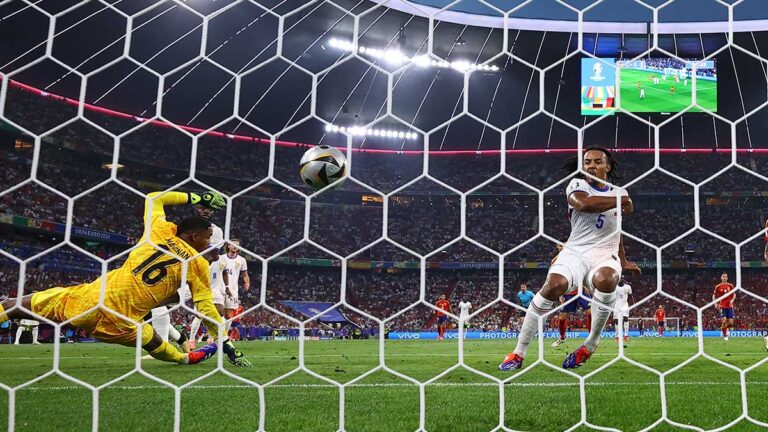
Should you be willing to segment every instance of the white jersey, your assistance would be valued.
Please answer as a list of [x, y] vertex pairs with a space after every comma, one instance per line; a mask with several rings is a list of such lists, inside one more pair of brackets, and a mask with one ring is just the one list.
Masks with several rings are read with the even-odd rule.
[[244, 257], [239, 255], [234, 258], [225, 255], [222, 257], [225, 261], [225, 267], [228, 274], [228, 286], [233, 296], [238, 295], [238, 287], [241, 271], [247, 271], [247, 262]]
[[226, 262], [223, 256], [220, 256], [218, 260], [211, 262], [209, 267], [210, 271], [210, 286], [213, 293], [214, 300], [214, 304], [224, 304], [224, 298], [225, 288], [223, 274], [226, 268]]
[[224, 240], [223, 231], [220, 227], [215, 224], [212, 224], [212, 227], [213, 233], [210, 239], [210, 244], [214, 246], [220, 247], [223, 243]]
[[[618, 214], [619, 210], [615, 208], [602, 213], [587, 213], [578, 211], [568, 203], [568, 212], [571, 225], [571, 233], [565, 245], [577, 251], [594, 251], [607, 252], [617, 255], [620, 239], [620, 233], [618, 229]], [[616, 197], [617, 189], [607, 186], [603, 189], [599, 189], [589, 183], [584, 179], [572, 179], [566, 189], [566, 200], [575, 192], [584, 192], [591, 196]], [[625, 196], [626, 192], [618, 189], [620, 195]]]
[[459, 304], [460, 314], [460, 318], [463, 317], [468, 317], [470, 314], [470, 310], [472, 306], [470, 302], [466, 302], [462, 301]]
[[621, 284], [616, 287], [616, 299], [615, 308], [618, 310], [625, 310], [629, 309], [629, 297], [632, 293], [631, 285], [627, 284], [621, 285]]

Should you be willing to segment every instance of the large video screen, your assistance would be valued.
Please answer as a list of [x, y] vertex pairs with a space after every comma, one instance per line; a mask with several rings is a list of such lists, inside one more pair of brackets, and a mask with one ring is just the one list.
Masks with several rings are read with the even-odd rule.
[[[696, 73], [696, 102], [700, 107], [713, 112], [717, 112], [717, 73], [715, 60], [656, 58], [629, 60], [583, 58], [582, 62], [581, 99], [581, 115], [601, 115], [615, 112], [617, 108], [630, 112], [645, 113], [672, 113], [681, 111], [692, 104], [694, 94], [693, 74]], [[689, 111], [702, 111], [699, 107], [694, 107]]]

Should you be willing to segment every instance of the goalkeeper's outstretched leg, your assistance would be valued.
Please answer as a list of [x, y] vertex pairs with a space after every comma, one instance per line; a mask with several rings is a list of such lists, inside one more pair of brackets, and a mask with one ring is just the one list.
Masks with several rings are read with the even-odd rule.
[[[97, 309], [80, 318], [75, 318], [78, 327], [83, 329], [102, 342], [118, 344], [135, 348], [138, 331], [135, 326], [103, 311]], [[161, 338], [159, 334], [149, 325], [142, 325], [142, 348], [156, 359], [179, 364], [194, 364], [199, 363], [209, 358], [216, 353], [216, 345], [207, 346], [188, 354], [182, 352], [174, 346]], [[0, 304], [0, 323], [16, 319], [35, 319], [36, 317], [19, 308], [11, 310], [16, 303], [16, 299], [8, 299]], [[33, 310], [33, 297], [38, 294], [43, 295], [49, 292], [48, 299], [52, 299], [54, 295], [60, 298], [66, 295], [66, 289], [60, 288], [55, 288], [42, 292], [21, 297], [21, 306], [27, 310]], [[46, 318], [56, 322], [62, 322], [54, 317], [47, 316]]]
[[[124, 321], [101, 310], [96, 310], [81, 318], [76, 318], [77, 326], [85, 330], [98, 340], [107, 343], [117, 344], [129, 347], [135, 347], [138, 330], [133, 324]], [[151, 325], [146, 324], [142, 326], [142, 342], [141, 347], [153, 358], [167, 362], [188, 365], [200, 363], [215, 355], [218, 350], [218, 345], [213, 343], [191, 352], [184, 353], [160, 336]], [[36, 317], [19, 308], [11, 310], [15, 305], [16, 299], [9, 299], [0, 304], [0, 323], [16, 319], [32, 319]], [[225, 340], [223, 344], [223, 351], [228, 361], [236, 366], [245, 367], [252, 367], [251, 362], [246, 359], [243, 353], [238, 350], [231, 341]], [[32, 298], [35, 294], [22, 297], [21, 304], [24, 309], [32, 310]], [[90, 326], [83, 318], [95, 324]], [[62, 290], [59, 287], [47, 291]]]

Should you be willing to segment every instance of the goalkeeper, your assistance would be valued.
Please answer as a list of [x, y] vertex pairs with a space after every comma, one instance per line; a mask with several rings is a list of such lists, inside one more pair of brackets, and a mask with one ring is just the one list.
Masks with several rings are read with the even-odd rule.
[[[209, 264], [199, 253], [208, 249], [212, 231], [211, 222], [197, 217], [186, 218], [177, 225], [166, 220], [164, 205], [200, 204], [213, 210], [220, 210], [226, 207], [225, 199], [216, 192], [209, 191], [202, 194], [175, 192], [149, 194], [145, 206], [145, 235], [121, 267], [108, 273], [103, 281], [101, 277], [92, 282], [70, 287], [57, 287], [21, 297], [21, 307], [58, 324], [71, 319], [71, 324], [84, 330], [100, 341], [128, 346], [135, 346], [137, 337], [141, 338], [141, 347], [156, 359], [181, 364], [197, 364], [213, 356], [218, 348], [216, 342], [186, 354], [161, 338], [149, 324], [138, 327], [128, 320], [139, 322], [154, 308], [174, 300], [180, 287], [186, 282], [197, 310], [203, 315], [206, 329], [216, 340], [219, 333], [218, 324], [223, 322], [213, 303], [212, 291], [209, 285]], [[16, 303], [16, 298], [0, 303], [0, 323], [13, 319], [28, 318], [27, 312], [18, 308], [8, 312]], [[224, 340], [223, 349], [229, 361], [238, 366], [251, 365], [229, 340]], [[104, 310], [98, 306], [103, 282], [105, 286], [103, 300]], [[186, 280], [182, 280], [183, 260], [187, 263]]]

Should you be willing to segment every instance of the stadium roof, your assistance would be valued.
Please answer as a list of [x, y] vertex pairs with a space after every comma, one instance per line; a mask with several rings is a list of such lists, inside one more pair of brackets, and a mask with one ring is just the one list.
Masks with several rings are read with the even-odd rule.
[[[406, 13], [395, 9], [399, 1], [381, 4], [371, 1], [349, 0], [306, 2], [295, 0], [261, 0], [257, 2], [165, 2], [114, 0], [109, 8], [102, 2], [41, 2], [37, 7], [49, 13], [63, 12], [65, 5], [80, 4], [57, 17], [51, 55], [57, 60], [44, 59], [50, 21], [37, 9], [24, 2], [1, 3], [0, 12], [0, 62], [0, 74], [50, 93], [77, 99], [85, 82], [84, 102], [149, 119], [157, 114], [159, 75], [165, 75], [161, 93], [162, 117], [177, 124], [208, 129], [234, 114], [235, 74], [241, 75], [238, 115], [272, 135], [302, 122], [310, 114], [312, 79], [305, 71], [317, 74], [315, 113], [324, 121], [342, 126], [366, 125], [377, 120], [376, 127], [402, 129], [405, 125], [387, 116], [387, 76], [380, 71], [392, 71], [392, 114], [424, 131], [434, 130], [461, 112], [463, 76], [455, 71], [388, 64], [362, 53], [355, 57], [330, 45], [331, 38], [352, 40], [357, 15], [360, 46], [399, 51], [411, 57], [429, 54], [436, 59], [492, 64], [498, 71], [477, 71], [470, 76], [469, 112], [492, 125], [504, 130], [539, 110], [539, 84], [544, 86], [544, 109], [571, 124], [580, 126], [594, 120], [581, 117], [579, 109], [579, 55], [556, 64], [578, 48], [579, 34], [574, 32], [509, 30], [453, 23], [445, 13], [464, 13], [461, 8], [482, 2], [440, 2], [437, 6], [450, 6], [431, 21], [423, 16], [423, 6], [411, 6]], [[672, 34], [659, 34], [657, 47], [684, 58], [699, 58], [718, 52], [718, 78], [724, 90], [719, 93], [718, 113], [733, 121], [766, 101], [765, 63], [729, 46], [726, 33]], [[630, 58], [645, 52], [654, 45], [648, 34], [584, 33], [582, 50], [596, 56]], [[736, 32], [732, 42], [757, 55], [768, 53], [768, 32]], [[651, 12], [634, 1], [609, 0], [590, 9], [587, 19], [602, 8], [624, 4], [628, 15], [637, 17]], [[475, 137], [466, 136], [458, 150], [485, 149], [484, 140], [497, 141], [483, 128]], [[538, 126], [562, 131], [569, 141], [573, 132], [541, 114], [529, 124], [533, 136]], [[536, 6], [547, 5], [574, 12], [554, 0], [534, 0], [509, 16], [525, 12], [535, 20]], [[210, 15], [205, 48], [208, 59], [199, 58], [204, 22], [196, 13]], [[134, 15], [129, 48], [125, 47], [126, 20], [117, 11]], [[281, 58], [277, 58], [278, 14], [284, 16]], [[746, 7], [765, 2], [746, 0], [734, 7], [734, 17], [742, 17]], [[750, 118], [750, 128], [763, 127], [766, 109]], [[669, 22], [676, 0], [658, 14], [659, 22]], [[11, 119], [17, 102], [9, 96], [4, 111]], [[727, 10], [714, 0], [695, 0], [700, 10], [711, 4]], [[502, 9], [520, 1], [485, 1]], [[534, 139], [524, 132], [514, 134], [517, 144]], [[530, 65], [549, 69], [542, 81]], [[607, 119], [603, 122], [609, 130], [619, 120]], [[709, 118], [709, 130], [719, 129], [719, 123]], [[227, 133], [244, 133], [227, 128], [215, 127]], [[553, 132], [551, 142], [558, 142], [558, 133]], [[622, 120], [622, 128], [634, 122]], [[434, 39], [429, 44], [430, 25]], [[580, 8], [577, 0], [566, 0]], [[754, 17], [768, 14], [760, 10]], [[690, 140], [696, 133], [685, 133]], [[85, 81], [78, 74], [89, 75]]]
[[[657, 26], [661, 33], [712, 33], [728, 31], [728, 8], [725, 3], [733, 4], [734, 31], [760, 31], [768, 28], [768, 9], [762, 1], [729, 1], [721, 3], [714, 0], [676, 0], [668, 4], [666, 0], [564, 0], [564, 4], [551, 0], [497, 0], [453, 2], [445, 0], [414, 0], [407, 2], [400, 0], [371, 0], [394, 9], [425, 15], [439, 15], [441, 20], [461, 24], [486, 27], [504, 27], [503, 14], [508, 14], [509, 19], [507, 28], [526, 30], [539, 30], [577, 32], [578, 28], [578, 10], [585, 10], [583, 18], [584, 24], [583, 31], [599, 33], [647, 33], [650, 26]], [[652, 7], [659, 7], [658, 21], [655, 25]], [[415, 4], [419, 7], [416, 13], [410, 4]]]

